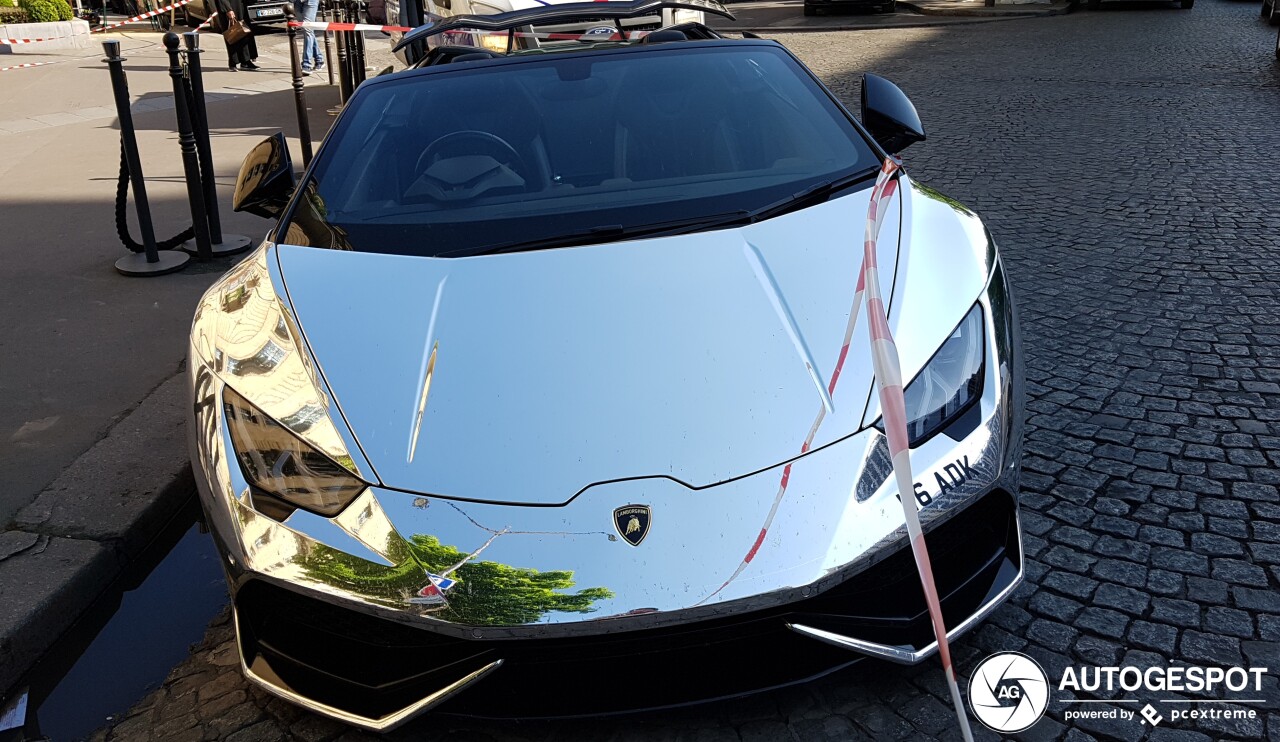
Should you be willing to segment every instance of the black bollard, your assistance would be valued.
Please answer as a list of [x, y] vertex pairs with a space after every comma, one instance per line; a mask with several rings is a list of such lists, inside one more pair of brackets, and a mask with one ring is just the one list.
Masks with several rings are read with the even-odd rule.
[[304, 167], [308, 166], [312, 158], [312, 146], [308, 113], [306, 104], [300, 54], [297, 41], [298, 29], [292, 24], [296, 19], [296, 13], [292, 3], [286, 3], [283, 8], [287, 21], [287, 30], [290, 53], [292, 74], [292, 84], [294, 92], [295, 102]]
[[[324, 30], [325, 60], [329, 86], [335, 85], [334, 72], [335, 60], [331, 46], [332, 33], [328, 30]], [[322, 16], [327, 21], [332, 21], [332, 11], [326, 11]]]
[[[348, 45], [349, 33], [338, 31], [336, 35], [338, 49], [339, 67], [338, 71], [340, 94], [340, 103], [344, 104], [350, 96], [352, 89], [350, 69], [350, 57]], [[336, 11], [337, 23], [345, 23], [345, 15], [342, 8], [338, 8]]]
[[[364, 33], [360, 31], [352, 31], [352, 45], [354, 49], [354, 61], [351, 66], [352, 70], [353, 89], [366, 79], [366, 61]], [[363, 3], [357, 0], [352, 5], [352, 11], [353, 23], [361, 23], [365, 16], [363, 12]]]
[[184, 79], [184, 71], [179, 58], [180, 39], [177, 33], [167, 32], [163, 39], [170, 61], [169, 73], [172, 79], [180, 146], [195, 238], [198, 259], [205, 261], [211, 259], [212, 253], [203, 190], [200, 180], [199, 163]]
[[182, 269], [191, 258], [184, 253], [166, 250], [162, 253], [157, 248], [131, 112], [126, 76], [123, 67], [124, 58], [120, 56], [120, 44], [118, 40], [103, 41], [103, 47], [108, 67], [121, 129], [121, 138], [134, 196], [136, 211], [144, 245], [144, 252], [130, 254], [116, 261], [115, 269], [122, 274], [129, 276], [151, 276], [169, 273]]
[[[251, 246], [251, 238], [241, 235], [223, 235], [220, 223], [215, 174], [211, 153], [210, 137], [202, 75], [201, 52], [199, 45], [199, 33], [187, 32], [182, 35], [186, 44], [188, 78], [192, 95], [191, 117], [200, 168], [201, 182], [208, 222], [211, 254], [216, 257], [236, 254], [248, 250]], [[197, 248], [189, 240], [182, 248], [189, 250]]]

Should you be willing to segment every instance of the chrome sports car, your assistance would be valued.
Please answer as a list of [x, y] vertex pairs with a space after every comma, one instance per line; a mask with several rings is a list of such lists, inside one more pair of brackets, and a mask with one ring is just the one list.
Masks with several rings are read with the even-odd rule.
[[[819, 676], [870, 655], [913, 664], [936, 651], [880, 425], [864, 320], [849, 334], [870, 188], [883, 157], [925, 137], [914, 108], [891, 82], [865, 76], [860, 124], [790, 52], [773, 41], [726, 38], [697, 23], [634, 35], [550, 35], [536, 29], [679, 7], [727, 15], [719, 4], [697, 0], [565, 4], [492, 16], [452, 18], [404, 38], [507, 33], [509, 53], [437, 42], [418, 68], [369, 80], [356, 91], [296, 187], [283, 136], [267, 139], [246, 159], [234, 205], [277, 219], [263, 246], [211, 288], [198, 308], [190, 337], [191, 453], [207, 518], [225, 560], [245, 674], [272, 693], [365, 728], [388, 729], [426, 710], [513, 717], [600, 714], [732, 696]], [[1022, 381], [1017, 322], [997, 248], [979, 218], [956, 202], [904, 176], [879, 241], [878, 259], [905, 376], [915, 487], [950, 634], [964, 633], [1009, 595], [1023, 576], [1017, 504]]]

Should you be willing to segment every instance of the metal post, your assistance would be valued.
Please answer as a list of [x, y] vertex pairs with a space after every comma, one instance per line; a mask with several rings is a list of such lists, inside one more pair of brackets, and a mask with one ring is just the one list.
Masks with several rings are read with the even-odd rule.
[[[329, 30], [324, 30], [325, 57], [325, 62], [328, 78], [328, 83], [331, 87], [334, 83], [334, 72], [335, 60], [331, 46], [332, 34]], [[333, 16], [331, 10], [326, 10], [323, 16], [324, 20], [331, 21]]]
[[[353, 89], [366, 79], [366, 61], [364, 33], [360, 31], [352, 31], [355, 54], [355, 60], [352, 66], [353, 79]], [[363, 3], [357, 0], [352, 5], [353, 23], [361, 23], [365, 16], [363, 12]]]
[[[200, 168], [201, 181], [208, 220], [211, 252], [215, 257], [235, 254], [249, 250], [252, 241], [247, 236], [222, 233], [220, 222], [215, 172], [211, 152], [210, 136], [202, 74], [201, 53], [198, 32], [191, 31], [183, 34], [187, 56], [187, 70], [192, 96], [191, 117]], [[196, 247], [189, 240], [182, 248], [190, 251]]]
[[203, 261], [211, 260], [212, 254], [203, 190], [200, 181], [199, 163], [185, 86], [183, 68], [179, 59], [180, 38], [177, 33], [169, 32], [162, 38], [170, 60], [169, 72], [172, 79], [180, 146], [188, 195], [191, 211], [198, 258]]
[[304, 167], [308, 166], [312, 158], [312, 146], [308, 114], [305, 96], [300, 54], [297, 43], [298, 29], [292, 25], [296, 18], [296, 11], [291, 3], [286, 3], [283, 8], [287, 21], [287, 30], [290, 53], [292, 74], [292, 81]]
[[129, 276], [154, 276], [181, 270], [191, 258], [183, 253], [174, 251], [158, 251], [155, 238], [131, 112], [126, 76], [123, 67], [124, 58], [120, 56], [120, 42], [115, 40], [103, 41], [103, 47], [108, 67], [121, 129], [121, 138], [134, 196], [135, 207], [144, 245], [144, 253], [132, 253], [116, 261], [115, 269], [122, 274]]
[[[352, 88], [351, 81], [348, 42], [348, 36], [346, 32], [338, 31], [336, 35], [338, 49], [339, 65], [338, 71], [340, 92], [340, 103], [345, 104], [351, 93]], [[345, 23], [345, 15], [342, 8], [336, 9], [337, 23]]]

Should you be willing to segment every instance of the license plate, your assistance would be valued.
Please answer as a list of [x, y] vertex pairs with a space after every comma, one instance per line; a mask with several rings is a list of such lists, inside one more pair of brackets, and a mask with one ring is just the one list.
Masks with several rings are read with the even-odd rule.
[[255, 11], [255, 16], [256, 18], [283, 16], [284, 14], [282, 8], [268, 8]]

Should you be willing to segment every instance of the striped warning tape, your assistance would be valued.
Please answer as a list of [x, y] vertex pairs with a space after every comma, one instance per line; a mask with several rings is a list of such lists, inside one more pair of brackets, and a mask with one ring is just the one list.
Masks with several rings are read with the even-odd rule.
[[131, 23], [159, 15], [189, 4], [193, 0], [179, 0], [179, 1], [151, 11], [102, 27], [92, 30], [91, 33], [97, 33], [109, 30]]
[[57, 60], [53, 61], [25, 63], [17, 65], [4, 67], [0, 67], [0, 72], [18, 69], [28, 68], [54, 64], [64, 60]]
[[[411, 31], [413, 27], [354, 23], [292, 21], [287, 24], [292, 27], [310, 29], [316, 31], [363, 31], [398, 32], [403, 33]], [[572, 33], [516, 32], [515, 37], [554, 40], [579, 40], [584, 39], [601, 40], [624, 40], [623, 36], [615, 31], [609, 34], [599, 33], [570, 34]], [[504, 31], [492, 31], [457, 29], [444, 32], [448, 36], [481, 36], [488, 35], [506, 38], [509, 32]], [[633, 31], [626, 34], [626, 39], [634, 40], [642, 37], [648, 32], [642, 31]]]
[[56, 40], [56, 38], [12, 38], [8, 39], [0, 38], [0, 45], [17, 45], [50, 41]]
[[197, 26], [194, 30], [196, 31], [200, 31], [208, 28], [219, 14], [218, 12], [214, 12], [202, 23]]
[[[834, 395], [865, 298], [867, 308], [873, 369], [879, 391], [884, 424], [910, 545], [920, 578], [951, 697], [964, 741], [972, 742], [972, 734], [959, 691], [931, 565], [919, 518], [914, 491], [900, 362], [889, 326], [880, 288], [876, 253], [878, 237], [891, 200], [896, 191], [901, 164], [894, 158], [887, 158], [882, 166], [871, 195], [864, 239], [864, 253], [850, 312], [837, 362], [827, 387], [828, 396]], [[792, 463], [784, 466], [772, 506], [757, 537], [733, 573], [718, 587], [697, 604], [703, 604], [719, 593], [739, 576], [755, 558], [767, 535], [788, 487]], [[800, 450], [801, 455], [808, 452], [828, 411], [825, 403], [819, 409]], [[758, 257], [749, 252], [747, 256], [757, 271], [763, 270]]]
[[287, 26], [298, 28], [302, 28], [321, 31], [367, 31], [406, 32], [413, 31], [413, 27], [370, 24], [309, 21], [290, 21]]
[[873, 189], [865, 231], [863, 266], [859, 276], [855, 308], [866, 298], [872, 361], [879, 392], [885, 431], [911, 548], [922, 585], [940, 657], [963, 738], [971, 742], [972, 735], [958, 687], [936, 586], [927, 548], [920, 523], [914, 490], [900, 359], [888, 322], [880, 287], [876, 253], [877, 241], [889, 202], [897, 187], [901, 161], [891, 157], [885, 160]]

